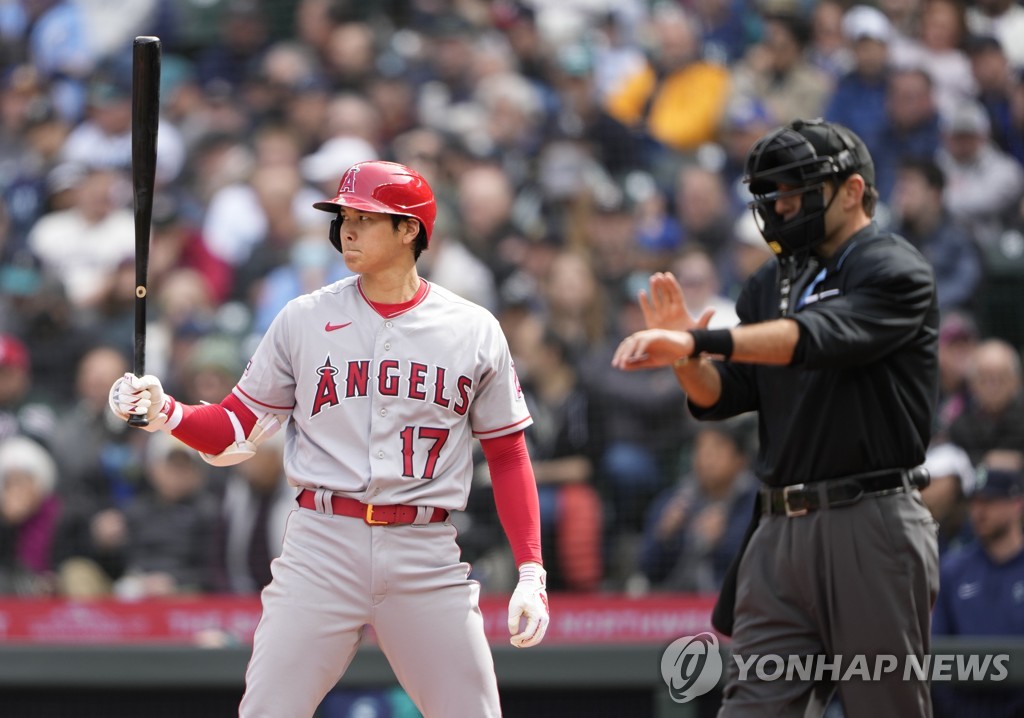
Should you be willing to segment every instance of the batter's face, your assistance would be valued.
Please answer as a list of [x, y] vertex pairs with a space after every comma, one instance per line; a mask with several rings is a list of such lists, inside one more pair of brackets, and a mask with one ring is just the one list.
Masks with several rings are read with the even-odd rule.
[[349, 269], [358, 274], [371, 274], [401, 266], [413, 260], [412, 247], [419, 229], [419, 222], [413, 219], [403, 220], [395, 227], [391, 214], [363, 211], [343, 206], [338, 214], [341, 220], [340, 237], [344, 260]]

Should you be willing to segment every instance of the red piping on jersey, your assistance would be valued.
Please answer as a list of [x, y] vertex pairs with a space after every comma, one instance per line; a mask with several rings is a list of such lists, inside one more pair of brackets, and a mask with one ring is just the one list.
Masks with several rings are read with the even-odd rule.
[[279, 406], [267, 404], [256, 399], [242, 390], [237, 385], [233, 388], [233, 392], [236, 392], [247, 399], [260, 406], [265, 407], [275, 412], [290, 412], [295, 406]]
[[518, 426], [531, 419], [531, 416], [527, 416], [519, 421], [512, 424], [490, 430], [478, 432], [473, 432], [473, 436], [483, 439], [489, 435], [509, 430], [514, 427]]
[[540, 535], [540, 513], [536, 482], [525, 439], [523, 430], [511, 434], [482, 440], [481, 444], [490, 472], [495, 503], [501, 524], [509, 541], [516, 565], [529, 561], [542, 563]]
[[425, 280], [420, 277], [420, 286], [413, 298], [406, 302], [393, 304], [374, 302], [368, 299], [363, 291], [361, 284], [361, 279], [357, 281], [357, 287], [361, 296], [370, 306], [374, 311], [384, 318], [388, 319], [393, 318], [408, 311], [423, 302], [430, 290], [430, 284]]

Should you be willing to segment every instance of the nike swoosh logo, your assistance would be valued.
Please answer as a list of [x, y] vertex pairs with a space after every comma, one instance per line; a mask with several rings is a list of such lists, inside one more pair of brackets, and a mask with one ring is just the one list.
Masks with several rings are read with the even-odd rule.
[[350, 322], [339, 324], [332, 324], [329, 322], [327, 322], [324, 328], [326, 332], [334, 331], [348, 326], [352, 323]]

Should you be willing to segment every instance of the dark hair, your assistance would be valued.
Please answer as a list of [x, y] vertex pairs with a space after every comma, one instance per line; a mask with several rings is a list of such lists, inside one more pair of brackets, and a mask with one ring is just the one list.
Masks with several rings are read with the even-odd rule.
[[900, 169], [918, 173], [925, 180], [929, 187], [941, 193], [945, 189], [946, 183], [946, 177], [938, 165], [931, 159], [924, 157], [904, 157], [900, 163]]
[[[424, 224], [420, 220], [419, 225], [419, 232], [414, 242], [413, 248], [414, 252], [414, 260], [417, 260], [421, 254], [428, 246], [428, 241]], [[404, 215], [392, 214], [391, 216], [393, 227], [396, 231], [401, 222], [410, 219], [418, 219], [414, 217]]]
[[807, 48], [812, 40], [812, 25], [808, 20], [797, 14], [790, 12], [775, 12], [764, 15], [764, 20], [777, 23], [787, 31], [801, 49]]

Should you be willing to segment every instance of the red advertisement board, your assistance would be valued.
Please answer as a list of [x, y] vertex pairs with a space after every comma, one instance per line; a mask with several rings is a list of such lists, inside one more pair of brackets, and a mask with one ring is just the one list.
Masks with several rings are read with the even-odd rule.
[[[217, 633], [239, 642], [250, 642], [262, 612], [258, 598], [202, 597], [129, 602], [110, 600], [79, 602], [51, 600], [0, 600], [0, 642], [46, 644], [196, 643]], [[710, 630], [710, 615], [715, 597], [683, 595], [665, 595], [637, 598], [617, 596], [578, 596], [557, 594], [550, 597], [552, 622], [545, 640], [546, 645], [667, 643], [679, 637]], [[507, 596], [482, 596], [481, 606], [488, 638], [495, 644], [507, 642]]]

